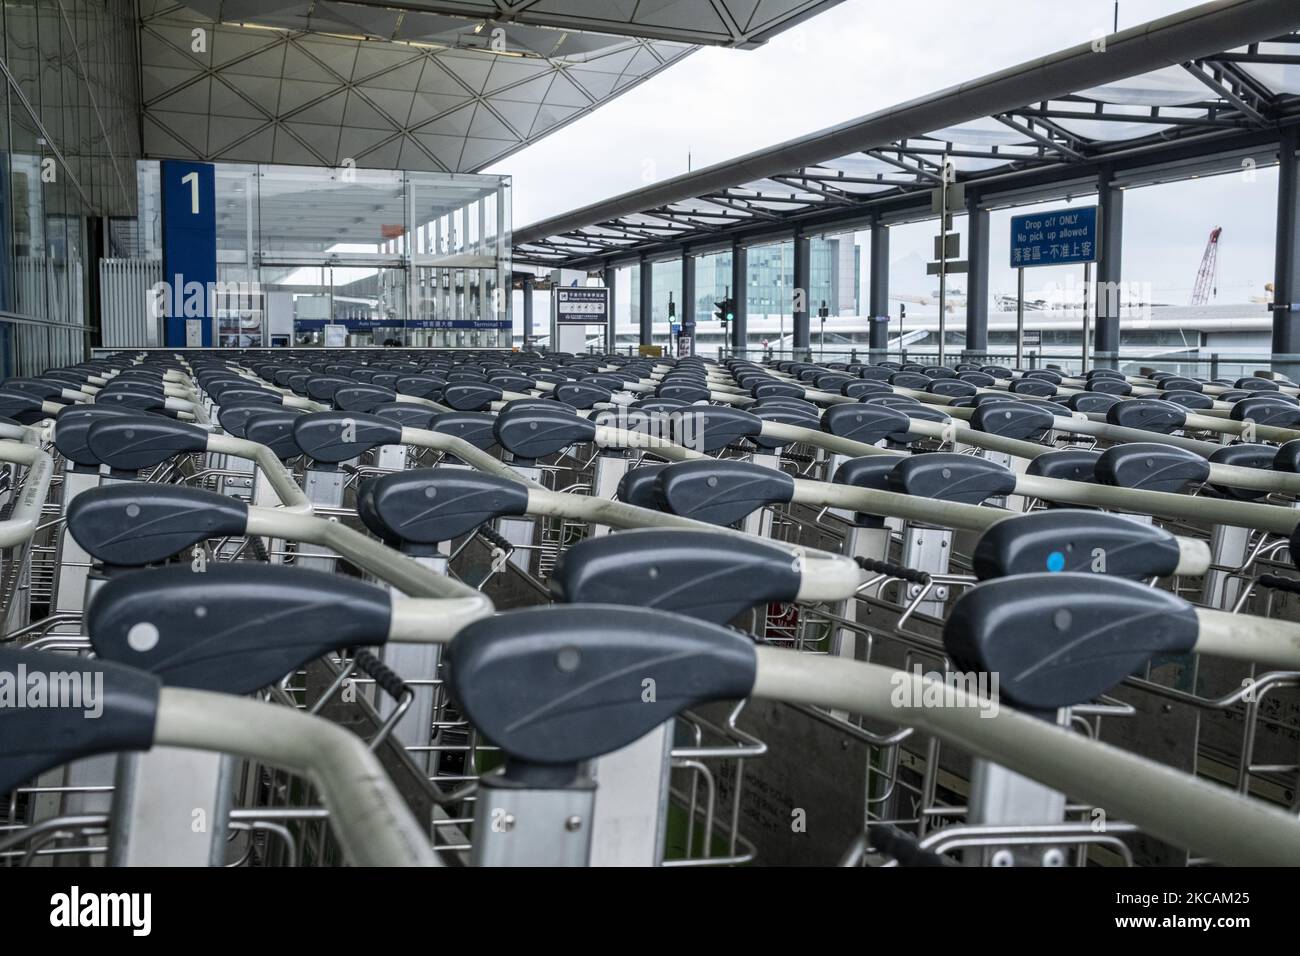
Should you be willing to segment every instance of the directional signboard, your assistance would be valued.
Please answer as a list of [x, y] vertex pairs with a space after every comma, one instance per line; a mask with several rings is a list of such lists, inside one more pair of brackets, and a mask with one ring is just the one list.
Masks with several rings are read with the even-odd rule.
[[1096, 261], [1098, 257], [1098, 208], [1094, 206], [1060, 209], [1011, 217], [1010, 267], [1014, 269], [1053, 265], [1083, 264]]
[[568, 325], [602, 325], [608, 323], [609, 309], [609, 289], [605, 287], [556, 287], [554, 291], [554, 313], [557, 323]]

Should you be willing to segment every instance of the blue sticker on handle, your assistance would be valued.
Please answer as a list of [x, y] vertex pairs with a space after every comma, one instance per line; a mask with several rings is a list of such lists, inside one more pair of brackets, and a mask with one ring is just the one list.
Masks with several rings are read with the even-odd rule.
[[1058, 551], [1054, 551], [1048, 555], [1046, 565], [1049, 572], [1058, 573], [1064, 569], [1066, 563], [1064, 554]]

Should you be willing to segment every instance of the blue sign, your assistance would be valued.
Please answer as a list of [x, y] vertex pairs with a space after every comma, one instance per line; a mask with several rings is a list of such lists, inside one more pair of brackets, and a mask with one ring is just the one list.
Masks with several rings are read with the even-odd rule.
[[1041, 266], [1078, 264], [1094, 262], [1098, 259], [1098, 208], [1094, 206], [1062, 209], [1011, 217], [1010, 265], [1014, 269]]
[[448, 329], [465, 330], [510, 330], [511, 322], [493, 319], [483, 319], [481, 320], [433, 320], [431, 328], [442, 330]]
[[337, 320], [315, 319], [294, 319], [294, 328], [296, 332], [322, 331], [326, 325], [342, 325], [351, 333], [370, 332], [384, 330], [401, 331], [405, 329], [439, 330], [450, 329], [493, 330], [510, 329], [510, 323], [496, 320], [437, 320], [427, 319], [402, 321], [390, 319], [367, 319], [346, 318]]
[[215, 184], [214, 167], [210, 164], [165, 160], [161, 162], [163, 280], [173, 288], [168, 302], [183, 302], [183, 309], [167, 308], [165, 322], [165, 346], [183, 348], [186, 344], [186, 320], [201, 320], [203, 347], [210, 347], [213, 343], [212, 301], [217, 277], [215, 211]]

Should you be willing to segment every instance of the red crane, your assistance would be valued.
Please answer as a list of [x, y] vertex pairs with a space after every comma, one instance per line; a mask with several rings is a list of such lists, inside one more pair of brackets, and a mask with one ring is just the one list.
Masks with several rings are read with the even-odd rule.
[[1191, 305], [1196, 306], [1206, 305], [1212, 296], [1217, 296], [1217, 251], [1222, 228], [1216, 226], [1211, 232], [1201, 261], [1192, 296]]

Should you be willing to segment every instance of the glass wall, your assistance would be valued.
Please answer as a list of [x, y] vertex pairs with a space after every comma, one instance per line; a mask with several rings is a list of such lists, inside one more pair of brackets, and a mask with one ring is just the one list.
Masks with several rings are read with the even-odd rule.
[[[233, 292], [235, 283], [247, 283], [239, 296], [217, 295], [215, 341], [227, 347], [323, 344], [326, 325], [344, 326], [349, 344], [486, 348], [511, 346], [510, 180], [500, 176], [216, 163], [218, 283]], [[159, 164], [140, 162], [141, 219], [147, 257], [161, 259]]]
[[732, 274], [732, 256], [730, 251], [699, 256], [695, 258], [695, 309], [696, 331], [694, 346], [697, 355], [716, 355], [724, 343], [722, 324], [716, 317], [716, 303], [723, 301], [730, 293]]
[[[747, 251], [747, 314], [750, 348], [789, 346], [793, 333], [793, 243], [786, 242], [750, 247]], [[815, 317], [824, 302], [831, 317], [853, 317], [862, 313], [862, 247], [854, 233], [811, 238], [810, 285], [807, 298], [810, 313]], [[732, 293], [732, 257], [729, 251], [696, 256], [695, 318], [697, 323], [695, 348], [698, 354], [716, 354], [723, 339], [721, 324], [715, 318], [716, 304]], [[670, 291], [674, 302], [680, 302], [680, 264], [677, 260], [656, 265], [654, 299], [656, 341], [667, 332], [667, 309]], [[813, 333], [817, 336], [820, 325], [814, 320]], [[829, 323], [828, 334], [836, 324]]]
[[[665, 354], [673, 354], [674, 342], [672, 332], [672, 326], [680, 327], [682, 312], [681, 298], [682, 284], [682, 267], [680, 258], [652, 263], [653, 288], [652, 344], [665, 347]], [[672, 314], [670, 318], [670, 302]]]
[[615, 304], [615, 315], [616, 351], [626, 351], [629, 347], [635, 352], [639, 339], [640, 303], [640, 268], [639, 264], [616, 267], [614, 296]]
[[0, 79], [0, 314], [0, 366], [5, 374], [26, 374], [82, 359], [88, 344], [87, 304], [91, 294], [101, 217], [134, 215], [136, 198], [135, 161], [138, 155], [139, 132], [134, 9], [131, 5], [93, 0], [7, 0], [0, 8], [0, 55], [7, 75]]
[[[868, 322], [864, 317], [869, 311], [870, 230], [860, 230], [825, 235], [812, 239], [812, 293], [810, 297], [810, 343], [815, 355], [821, 356], [830, 351], [863, 346], [868, 342]], [[827, 313], [825, 320], [819, 318], [819, 310], [825, 302]]]

